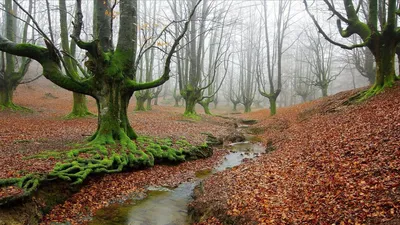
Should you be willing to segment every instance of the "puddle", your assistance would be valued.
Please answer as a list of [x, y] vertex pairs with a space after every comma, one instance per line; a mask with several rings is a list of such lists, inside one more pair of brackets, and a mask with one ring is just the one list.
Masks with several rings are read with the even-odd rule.
[[246, 142], [232, 144], [231, 152], [226, 156], [221, 164], [212, 170], [204, 170], [196, 172], [196, 176], [198, 179], [192, 182], [184, 182], [174, 189], [170, 189], [163, 187], [148, 187], [147, 198], [129, 203], [111, 205], [98, 211], [93, 219], [89, 224], [94, 225], [161, 225], [179, 225], [188, 224], [187, 205], [192, 199], [191, 195], [195, 186], [203, 179], [214, 173], [236, 166], [242, 163], [243, 159], [249, 158], [253, 158], [259, 154], [265, 152], [265, 147], [258, 144], [254, 144]]

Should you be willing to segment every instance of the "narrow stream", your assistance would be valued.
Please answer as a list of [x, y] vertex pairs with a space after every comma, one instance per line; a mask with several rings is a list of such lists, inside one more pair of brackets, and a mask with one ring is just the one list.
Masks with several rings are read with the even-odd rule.
[[188, 224], [187, 205], [192, 199], [191, 195], [195, 186], [205, 178], [213, 173], [225, 170], [225, 169], [236, 166], [242, 163], [243, 159], [248, 158], [253, 158], [258, 155], [265, 152], [265, 147], [258, 144], [254, 144], [247, 142], [235, 143], [231, 145], [231, 152], [225, 158], [223, 162], [212, 171], [199, 171], [196, 174], [197, 180], [190, 182], [184, 182], [174, 189], [170, 189], [163, 187], [149, 187], [146, 198], [139, 200], [134, 200], [129, 203], [111, 205], [98, 211], [89, 224], [94, 225], [179, 225]]

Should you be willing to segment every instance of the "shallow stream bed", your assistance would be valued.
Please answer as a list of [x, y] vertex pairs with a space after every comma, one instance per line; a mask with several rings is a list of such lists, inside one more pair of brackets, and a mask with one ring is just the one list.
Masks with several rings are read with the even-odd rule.
[[211, 171], [198, 171], [196, 174], [196, 179], [190, 182], [181, 183], [178, 187], [172, 189], [164, 187], [148, 187], [147, 196], [142, 199], [133, 199], [123, 204], [113, 204], [98, 211], [89, 224], [94, 225], [176, 225], [188, 224], [187, 204], [192, 200], [191, 196], [194, 188], [204, 179], [212, 174], [241, 164], [245, 158], [253, 158], [265, 152], [265, 147], [258, 144], [254, 144], [247, 142], [231, 144], [230, 153], [225, 156], [223, 162]]

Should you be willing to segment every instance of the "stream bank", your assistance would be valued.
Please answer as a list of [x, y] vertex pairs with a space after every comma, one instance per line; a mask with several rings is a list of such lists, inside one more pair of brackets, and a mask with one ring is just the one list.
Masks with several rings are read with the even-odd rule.
[[[266, 148], [258, 143], [252, 143], [248, 141], [232, 143], [227, 146], [229, 151], [219, 165], [215, 166], [211, 169], [197, 170], [196, 177], [180, 184], [176, 188], [161, 186], [148, 186], [145, 195], [135, 197], [130, 199], [123, 204], [119, 203], [108, 206], [97, 211], [93, 219], [89, 224], [95, 225], [110, 224], [108, 225], [127, 224], [158, 225], [173, 224], [179, 225], [184, 224], [190, 224], [194, 221], [198, 221], [196, 213], [192, 208], [188, 208], [189, 203], [196, 197], [196, 193], [201, 192], [203, 180], [215, 173], [230, 169], [242, 163], [247, 160], [250, 160], [266, 152]], [[233, 133], [224, 138], [227, 140], [245, 140], [244, 136], [242, 132], [247, 129], [247, 125], [238, 125]], [[246, 135], [246, 138], [253, 138], [253, 135]]]
[[129, 200], [122, 204], [113, 204], [97, 211], [93, 219], [89, 224], [94, 225], [101, 225], [105, 224], [112, 225], [134, 224], [153, 225], [177, 224], [175, 225], [189, 224], [191, 220], [186, 206], [192, 201], [193, 190], [197, 187], [201, 189], [201, 181], [214, 173], [223, 171], [241, 164], [246, 159], [251, 159], [265, 152], [265, 148], [261, 145], [248, 142], [235, 143], [230, 146], [230, 151], [224, 158], [220, 164], [212, 169], [200, 170], [196, 172], [196, 178], [190, 180], [182, 183], [176, 188], [157, 186], [151, 186], [147, 187], [146, 196], [138, 196]]
[[72, 186], [67, 182], [58, 180], [56, 181], [48, 181], [43, 183], [39, 188], [32, 196], [28, 196], [11, 203], [0, 206], [0, 225], [12, 225], [27, 224], [31, 225], [35, 224], [39, 224], [43, 217], [55, 206], [64, 202], [75, 193], [79, 191], [82, 185], [78, 185]]
[[[82, 185], [72, 187], [68, 184], [63, 182], [53, 181], [40, 187], [38, 191], [30, 198], [25, 198], [20, 203], [2, 207], [0, 218], [0, 224], [79, 224], [87, 222], [97, 209], [101, 208], [109, 204], [103, 202], [118, 202], [127, 198], [123, 196], [136, 196], [136, 194], [142, 192], [146, 185], [176, 187], [181, 183], [185, 181], [191, 181], [195, 175], [196, 171], [207, 171], [212, 169], [221, 159], [226, 153], [226, 151], [218, 151], [210, 158], [188, 162], [175, 166], [162, 165], [152, 168], [135, 172], [128, 172], [110, 175], [92, 177]], [[77, 215], [77, 217], [71, 217], [71, 212]], [[123, 181], [123, 185], [119, 182], [115, 182], [116, 180]], [[84, 206], [83, 210], [78, 206]], [[144, 198], [139, 194], [139, 198]], [[233, 123], [229, 123], [231, 127]]]

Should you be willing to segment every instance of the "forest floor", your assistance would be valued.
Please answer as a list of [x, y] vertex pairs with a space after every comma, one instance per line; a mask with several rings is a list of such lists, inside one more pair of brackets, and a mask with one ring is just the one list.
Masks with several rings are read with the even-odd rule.
[[[95, 132], [97, 121], [97, 117], [67, 120], [63, 118], [70, 112], [72, 105], [72, 94], [59, 88], [47, 84], [39, 87], [32, 85], [20, 85], [15, 94], [14, 103], [29, 108], [33, 112], [16, 112], [4, 111], [0, 112], [0, 178], [20, 177], [33, 172], [44, 173], [49, 172], [60, 159], [52, 157], [30, 157], [36, 156], [42, 152], [55, 151], [67, 151], [72, 148], [78, 143], [84, 143], [85, 139]], [[215, 151], [213, 156], [207, 159], [185, 162], [176, 166], [158, 165], [148, 169], [94, 177], [89, 178], [83, 187], [63, 204], [56, 206], [44, 219], [43, 224], [68, 221], [74, 224], [82, 224], [98, 209], [106, 206], [112, 202], [117, 202], [129, 197], [142, 194], [147, 186], [164, 186], [173, 187], [182, 182], [195, 178], [195, 172], [213, 168], [221, 160], [227, 151]], [[234, 129], [232, 121], [218, 117], [202, 115], [200, 120], [194, 120], [183, 117], [183, 107], [153, 106], [152, 111], [140, 112], [134, 112], [134, 106], [131, 102], [128, 115], [132, 126], [139, 135], [143, 135], [164, 138], [179, 139], [183, 137], [192, 144], [200, 145], [204, 143], [207, 136], [202, 134], [202, 132], [210, 133], [217, 137], [223, 137]], [[18, 194], [18, 190], [3, 188], [0, 192], [0, 197]], [[94, 99], [88, 99], [89, 110], [95, 114], [96, 108]]]
[[400, 224], [400, 82], [396, 86], [364, 102], [348, 106], [342, 104], [359, 90], [344, 92], [319, 100], [286, 108], [279, 109], [275, 117], [267, 117], [268, 111], [264, 110], [240, 115], [244, 118], [256, 119], [260, 122], [250, 128], [265, 144], [272, 142], [276, 150], [270, 153], [208, 178], [204, 183], [202, 193], [197, 193], [197, 199], [189, 206], [199, 215], [205, 215], [199, 224], [221, 224], [229, 221], [234, 224], [387, 224]]
[[[202, 193], [196, 193], [196, 200], [189, 206], [199, 215], [206, 214], [200, 224], [219, 224], [229, 222], [236, 224], [400, 224], [400, 83], [394, 87], [363, 103], [347, 106], [342, 103], [359, 90], [341, 93], [311, 102], [280, 109], [275, 117], [268, 117], [268, 110], [260, 110], [252, 113], [235, 115], [234, 117], [244, 119], [255, 119], [259, 122], [246, 129], [256, 135], [260, 141], [274, 151], [230, 169], [213, 175], [205, 180]], [[97, 118], [66, 120], [62, 118], [71, 110], [71, 94], [57, 88], [40, 88], [24, 85], [17, 89], [15, 100], [17, 104], [33, 109], [31, 113], [0, 112], [0, 178], [17, 177], [30, 172], [46, 172], [51, 170], [58, 160], [53, 158], [28, 158], [41, 152], [50, 150], [63, 151], [70, 149], [75, 143], [81, 143], [96, 130]], [[151, 185], [176, 186], [180, 183], [194, 178], [197, 170], [213, 168], [223, 157], [226, 152], [222, 150], [216, 152], [211, 158], [182, 163], [176, 166], [158, 165], [148, 169], [94, 177], [89, 178], [83, 188], [52, 210], [44, 219], [43, 224], [68, 221], [72, 224], [81, 224], [99, 208], [144, 191], [145, 187]], [[228, 134], [232, 129], [232, 121], [219, 117], [203, 115], [201, 120], [193, 121], [182, 116], [183, 109], [166, 106], [154, 106], [151, 112], [133, 112], [134, 104], [130, 104], [129, 115], [131, 124], [139, 135], [179, 138], [183, 136], [190, 142], [200, 144], [207, 138], [200, 132], [208, 132], [220, 137]], [[89, 98], [89, 109], [95, 113], [95, 102]]]

